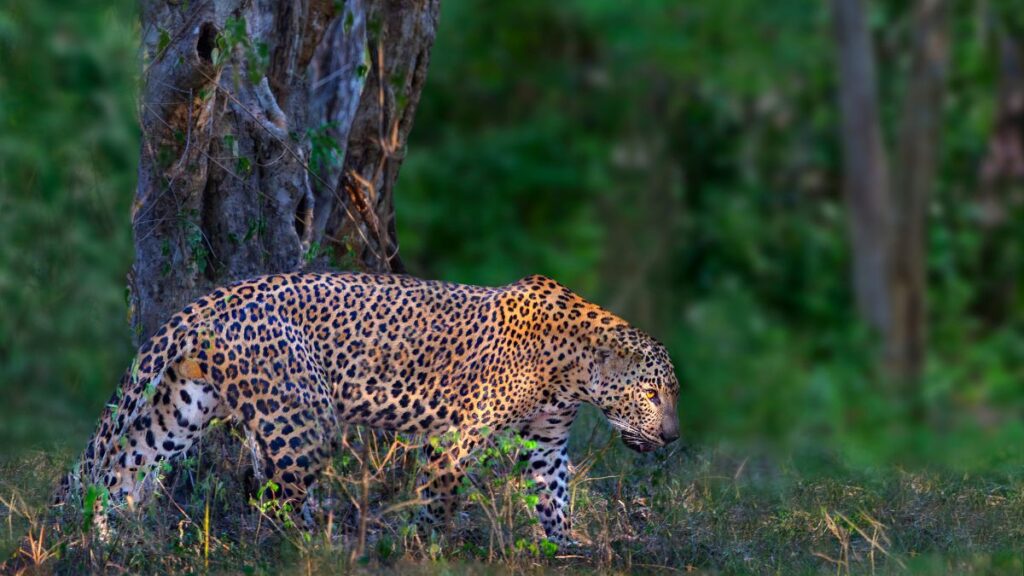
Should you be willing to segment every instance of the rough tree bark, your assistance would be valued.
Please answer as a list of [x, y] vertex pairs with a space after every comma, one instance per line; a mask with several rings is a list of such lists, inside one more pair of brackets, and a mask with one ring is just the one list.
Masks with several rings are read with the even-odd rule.
[[142, 39], [145, 61], [139, 115], [143, 136], [137, 190], [132, 212], [136, 257], [129, 279], [131, 315], [137, 340], [143, 340], [185, 303], [221, 284], [254, 275], [344, 264], [376, 271], [402, 270], [394, 224], [393, 190], [427, 69], [440, 9], [440, 0], [300, 0], [293, 2], [227, 0], [180, 2], [169, 0], [142, 4]]
[[871, 40], [862, 0], [833, 0], [833, 15], [839, 62], [839, 91], [844, 159], [844, 189], [849, 214], [854, 263], [854, 284], [859, 309], [868, 324], [882, 334], [885, 371], [898, 382], [909, 387], [907, 398], [912, 401], [916, 395], [913, 387], [923, 371], [926, 343], [926, 236], [927, 208], [938, 167], [938, 144], [948, 56], [948, 6], [945, 0], [916, 0], [911, 13], [911, 64], [904, 97], [894, 173], [890, 174], [881, 121]]

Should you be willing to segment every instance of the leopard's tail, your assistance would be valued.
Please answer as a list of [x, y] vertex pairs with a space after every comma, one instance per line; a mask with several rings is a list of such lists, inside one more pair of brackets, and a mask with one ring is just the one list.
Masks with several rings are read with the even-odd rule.
[[152, 401], [158, 391], [167, 370], [189, 357], [195, 348], [198, 333], [180, 313], [169, 321], [141, 347], [131, 365], [123, 375], [119, 385], [104, 408], [100, 421], [85, 450], [79, 463], [65, 478], [60, 489], [54, 495], [54, 504], [61, 504], [76, 489], [80, 490], [89, 486], [104, 487], [104, 476], [111, 468], [111, 460], [133, 424], [152, 407]]
[[[48, 541], [59, 532], [65, 506], [70, 503], [81, 505], [90, 486], [98, 488], [91, 497], [103, 492], [107, 483], [105, 478], [113, 465], [112, 458], [133, 425], [150, 411], [153, 399], [168, 369], [179, 364], [195, 351], [198, 331], [180, 313], [169, 321], [141, 347], [135, 359], [122, 377], [119, 385], [104, 409], [98, 425], [78, 463], [61, 480], [52, 497], [52, 505], [41, 524]], [[39, 544], [30, 536], [25, 537], [9, 559], [0, 565], [0, 575], [19, 574], [39, 561]]]

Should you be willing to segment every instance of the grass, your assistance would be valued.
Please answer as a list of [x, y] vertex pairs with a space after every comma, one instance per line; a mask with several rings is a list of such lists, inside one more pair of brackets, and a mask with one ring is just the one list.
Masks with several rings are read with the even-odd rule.
[[[269, 497], [273, 487], [251, 478], [250, 455], [241, 443], [228, 440], [228, 426], [208, 441], [202, 457], [192, 456], [163, 478], [154, 501], [120, 516], [112, 544], [102, 545], [92, 534], [81, 532], [81, 515], [64, 514], [61, 531], [64, 548], [57, 547], [38, 573], [216, 573], [269, 574], [365, 573], [480, 574], [569, 572], [813, 574], [1022, 574], [1024, 564], [1024, 478], [1010, 473], [967, 474], [953, 471], [847, 468], [837, 458], [825, 463], [754, 446], [720, 446], [637, 455], [626, 450], [593, 414], [580, 423], [572, 446], [576, 468], [572, 486], [572, 517], [579, 546], [555, 551], [546, 546], [529, 509], [531, 487], [512, 472], [522, 444], [495, 442], [490, 458], [474, 464], [473, 481], [464, 488], [462, 512], [451, 534], [422, 536], [413, 527], [420, 451], [413, 439], [396, 439], [352, 428], [318, 488], [315, 529], [295, 525], [287, 508]], [[72, 458], [67, 452], [49, 451], [21, 455], [0, 463], [0, 547], [12, 549], [31, 524], [37, 530], [53, 483]]]

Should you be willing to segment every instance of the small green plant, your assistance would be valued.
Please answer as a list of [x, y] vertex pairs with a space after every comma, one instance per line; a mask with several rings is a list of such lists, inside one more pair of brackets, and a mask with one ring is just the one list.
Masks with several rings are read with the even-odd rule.
[[513, 432], [505, 431], [497, 433], [485, 428], [481, 434], [487, 441], [469, 460], [466, 475], [457, 491], [465, 498], [471, 511], [482, 516], [480, 524], [487, 527], [488, 547], [471, 549], [476, 557], [492, 560], [499, 558], [505, 561], [512, 561], [522, 555], [533, 557], [554, 555], [557, 546], [543, 538], [538, 538], [540, 531], [534, 511], [540, 500], [536, 481], [523, 475], [529, 454], [538, 447], [537, 442]]
[[[343, 23], [344, 31], [345, 34], [349, 34], [354, 23], [354, 17], [351, 11], [347, 11], [345, 15]], [[341, 0], [337, 0], [335, 6], [338, 11], [344, 9], [344, 4]]]
[[252, 170], [252, 163], [250, 159], [246, 157], [242, 156], [236, 159], [236, 171], [239, 176], [246, 176], [250, 174]]
[[355, 246], [350, 236], [347, 235], [342, 238], [343, 249], [337, 246], [333, 246], [327, 251], [328, 261], [331, 267], [338, 270], [354, 270], [359, 268], [359, 263], [356, 254]]
[[267, 220], [261, 215], [254, 218], [250, 218], [247, 225], [246, 233], [242, 241], [247, 242], [253, 238], [261, 238], [265, 233], [267, 229]]
[[313, 241], [304, 255], [304, 262], [308, 264], [314, 261], [317, 257], [323, 253], [320, 242], [318, 241]]
[[166, 29], [161, 28], [159, 31], [157, 51], [158, 55], [164, 52], [164, 51], [170, 43], [171, 39], [170, 35]]
[[215, 66], [220, 67], [224, 65], [229, 57], [237, 48], [244, 54], [247, 68], [247, 74], [249, 81], [255, 84], [265, 75], [269, 62], [269, 47], [265, 42], [252, 40], [248, 33], [246, 19], [237, 17], [227, 18], [224, 28], [216, 39], [216, 46], [213, 50], [211, 58]]
[[201, 274], [205, 273], [209, 262], [210, 253], [204, 233], [199, 223], [199, 214], [197, 210], [193, 209], [188, 209], [179, 214], [179, 221], [184, 231], [185, 241], [193, 258], [193, 262], [197, 271]]
[[88, 533], [92, 528], [95, 517], [97, 507], [102, 511], [106, 511], [109, 500], [109, 493], [105, 487], [99, 485], [91, 484], [85, 488], [82, 504], [83, 506], [82, 531]]
[[315, 173], [327, 167], [337, 167], [344, 156], [344, 149], [330, 132], [339, 125], [335, 122], [323, 124], [317, 127], [308, 129], [305, 136], [310, 145], [310, 155], [309, 166]]

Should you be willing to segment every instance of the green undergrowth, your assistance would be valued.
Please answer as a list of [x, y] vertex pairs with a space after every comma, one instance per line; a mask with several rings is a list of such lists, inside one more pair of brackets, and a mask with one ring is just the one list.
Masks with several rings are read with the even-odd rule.
[[[463, 492], [464, 505], [451, 533], [422, 534], [415, 529], [416, 479], [421, 473], [422, 441], [350, 430], [318, 489], [313, 529], [308, 528], [272, 496], [276, 486], [251, 477], [248, 452], [224, 432], [206, 440], [204, 457], [193, 456], [162, 473], [153, 502], [119, 515], [112, 544], [101, 544], [73, 510], [62, 517], [61, 542], [38, 571], [43, 574], [84, 572], [277, 574], [358, 573], [486, 574], [574, 572], [813, 574], [962, 574], [1021, 574], [1024, 561], [1024, 478], [1014, 473], [911, 469], [888, 466], [852, 469], [837, 458], [811, 458], [751, 445], [679, 446], [642, 456], [628, 451], [601, 425], [586, 417], [577, 430], [572, 449], [576, 469], [571, 485], [575, 546], [559, 550], [546, 542], [528, 509], [535, 501], [531, 483], [516, 473], [517, 455], [532, 447], [514, 437], [496, 436], [485, 458], [476, 458]], [[0, 463], [0, 547], [12, 549], [31, 524], [38, 531], [40, 513], [59, 474], [72, 460], [63, 452], [29, 453]]]

